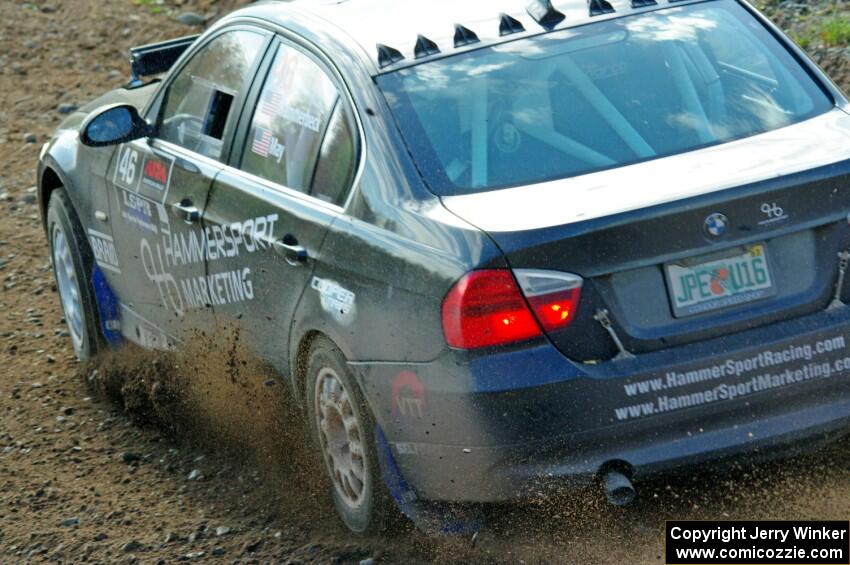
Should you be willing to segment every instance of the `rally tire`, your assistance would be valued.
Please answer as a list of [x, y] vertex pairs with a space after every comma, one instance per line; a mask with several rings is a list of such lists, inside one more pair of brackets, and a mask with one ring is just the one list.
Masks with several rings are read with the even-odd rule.
[[98, 327], [98, 316], [91, 278], [92, 274], [93, 256], [83, 228], [71, 203], [64, 189], [59, 188], [51, 193], [47, 211], [47, 234], [57, 291], [76, 357], [82, 361], [90, 360], [101, 347], [101, 339]]
[[306, 392], [308, 418], [312, 435], [320, 451], [324, 467], [331, 484], [331, 496], [338, 514], [346, 526], [355, 534], [364, 535], [377, 533], [385, 529], [391, 507], [390, 497], [382, 478], [374, 438], [374, 420], [343, 355], [330, 340], [320, 336], [312, 344], [307, 365]]

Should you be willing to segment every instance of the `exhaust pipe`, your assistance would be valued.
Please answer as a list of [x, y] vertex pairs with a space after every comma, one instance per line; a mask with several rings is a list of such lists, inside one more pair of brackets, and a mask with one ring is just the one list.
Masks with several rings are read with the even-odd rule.
[[622, 473], [614, 470], [609, 470], [602, 476], [602, 484], [607, 501], [612, 505], [620, 507], [628, 505], [635, 500], [637, 493], [630, 479]]

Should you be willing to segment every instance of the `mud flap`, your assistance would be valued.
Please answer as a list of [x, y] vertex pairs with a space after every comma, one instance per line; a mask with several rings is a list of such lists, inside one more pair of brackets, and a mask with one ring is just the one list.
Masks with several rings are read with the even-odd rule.
[[399, 510], [420, 530], [429, 534], [438, 534], [450, 536], [470, 536], [480, 531], [484, 522], [483, 515], [479, 509], [420, 500], [404, 478], [381, 428], [377, 424], [374, 431], [376, 448], [383, 478], [391, 495]]
[[98, 266], [94, 266], [91, 279], [102, 332], [103, 336], [108, 344], [112, 347], [118, 347], [123, 341], [123, 337], [120, 331], [120, 306], [105, 277]]

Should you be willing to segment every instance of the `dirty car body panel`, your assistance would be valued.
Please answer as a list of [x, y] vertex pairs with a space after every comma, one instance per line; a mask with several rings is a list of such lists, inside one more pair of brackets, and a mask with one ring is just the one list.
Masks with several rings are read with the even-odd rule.
[[[238, 10], [204, 33], [158, 84], [117, 90], [70, 117], [44, 151], [39, 167], [41, 206], [60, 180], [95, 243], [108, 251], [97, 261], [122, 306], [123, 337], [149, 348], [171, 349], [218, 324], [239, 326], [245, 341], [304, 397], [302, 357], [315, 335], [327, 336], [345, 356], [404, 477], [420, 499], [481, 502], [521, 498], [543, 484], [574, 484], [613, 467], [637, 478], [695, 463], [766, 450], [787, 455], [790, 445], [844, 432], [850, 422], [850, 289], [843, 283], [850, 243], [850, 119], [846, 98], [801, 51], [746, 3], [724, 0], [651, 3], [639, 8], [611, 1], [612, 10], [588, 14], [587, 2], [554, 2], [560, 21], [508, 0], [439, 4], [391, 29], [371, 24], [399, 9], [384, 0], [355, 0], [339, 3], [269, 3]], [[159, 133], [115, 147], [91, 148], [79, 144], [79, 128], [88, 113], [118, 101], [136, 105]], [[518, 292], [519, 307], [499, 320], [508, 328], [526, 320], [521, 337], [468, 346], [483, 333], [490, 339], [500, 331], [463, 318], [472, 274]], [[752, 34], [744, 46], [761, 45], [765, 62], [724, 61], [722, 49], [697, 52], [699, 22], [717, 19]], [[669, 91], [638, 81], [621, 101], [605, 96], [612, 82], [621, 85], [644, 48], [661, 59]], [[240, 33], [243, 57], [224, 72], [203, 62], [206, 51]], [[560, 284], [561, 299], [540, 308], [535, 284]], [[498, 76], [520, 63], [535, 65], [537, 75]], [[540, 125], [576, 122], [588, 129], [568, 134]], [[624, 55], [624, 60], [593, 58], [600, 48]], [[558, 89], [575, 94], [575, 106], [558, 103]], [[174, 109], [175, 92], [199, 101]], [[722, 107], [727, 92], [736, 92], [734, 107]], [[486, 302], [471, 317], [503, 306]], [[771, 117], [754, 126], [751, 115]], [[193, 82], [180, 83], [188, 66]], [[663, 114], [664, 103], [680, 108]]]

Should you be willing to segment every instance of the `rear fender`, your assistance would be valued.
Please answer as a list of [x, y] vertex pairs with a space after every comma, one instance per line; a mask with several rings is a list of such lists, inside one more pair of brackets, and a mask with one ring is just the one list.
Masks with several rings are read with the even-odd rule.
[[[309, 286], [302, 294], [295, 312], [290, 333], [289, 354], [289, 367], [290, 383], [298, 403], [304, 402], [304, 368], [301, 362], [314, 335], [323, 335], [332, 341], [340, 350], [345, 358], [350, 360], [354, 358], [354, 353], [348, 346], [349, 341], [338, 325], [329, 322], [320, 303], [320, 295]], [[354, 372], [359, 381], [359, 373]]]

